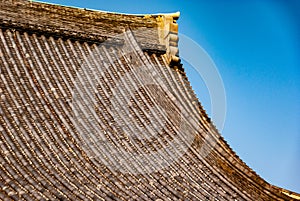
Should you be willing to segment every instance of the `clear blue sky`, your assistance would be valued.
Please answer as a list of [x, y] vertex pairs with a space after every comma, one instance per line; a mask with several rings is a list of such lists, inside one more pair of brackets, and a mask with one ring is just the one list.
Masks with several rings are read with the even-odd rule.
[[[222, 77], [226, 91], [227, 103], [227, 113], [225, 126], [221, 134], [239, 156], [245, 162], [262, 177], [272, 184], [300, 193], [300, 47], [300, 1], [294, 0], [280, 1], [270, 0], [260, 1], [256, 0], [252, 1], [205, 1], [193, 0], [185, 1], [163, 0], [142, 1], [138, 0], [116, 1], [106, 1], [84, 0], [80, 1], [66, 0], [44, 0], [44, 1], [58, 4], [116, 12], [129, 13], [161, 13], [180, 11], [181, 15], [179, 21], [179, 32], [193, 39], [205, 49], [214, 61]], [[200, 77], [194, 75], [187, 65], [186, 70], [193, 86], [201, 102], [210, 115], [210, 101], [207, 89], [203, 85]]]

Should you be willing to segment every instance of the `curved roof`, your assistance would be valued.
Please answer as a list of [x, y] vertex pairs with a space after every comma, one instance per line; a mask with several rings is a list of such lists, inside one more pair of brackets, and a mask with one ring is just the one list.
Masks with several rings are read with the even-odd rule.
[[238, 158], [215, 128], [196, 97], [180, 62], [177, 45], [178, 40], [176, 20], [179, 14], [131, 15], [101, 12], [19, 0], [9, 1], [2, 0], [0, 14], [0, 133], [0, 199], [7, 200], [163, 200], [286, 200], [299, 199], [299, 195], [269, 184], [260, 177]]

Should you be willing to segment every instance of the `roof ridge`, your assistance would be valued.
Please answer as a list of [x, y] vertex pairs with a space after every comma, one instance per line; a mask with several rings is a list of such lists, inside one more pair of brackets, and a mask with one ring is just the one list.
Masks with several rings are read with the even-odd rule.
[[[130, 13], [116, 12], [112, 11], [102, 10], [87, 8], [80, 7], [67, 5], [63, 5], [59, 4], [46, 2], [42, 1], [38, 1], [34, 0], [35, 1], [29, 0], [25, 0], [33, 3], [38, 3], [51, 5], [56, 6], [64, 7], [69, 8], [78, 9], [86, 11], [97, 12], [110, 14], [123, 15], [141, 17], [150, 17], [167, 16], [171, 16], [175, 19], [177, 20], [178, 19], [180, 15], [180, 11], [163, 13], [138, 13], [136, 14]], [[16, 0], [19, 1], [21, 1], [20, 0]], [[21, 0], [22, 1], [24, 0]]]
[[[101, 43], [105, 41], [109, 38], [117, 37], [125, 29], [139, 30], [144, 33], [137, 36], [137, 41], [140, 43], [143, 50], [150, 51], [163, 54], [167, 52], [173, 52], [173, 48], [168, 46], [172, 46], [169, 42], [171, 39], [160, 38], [159, 29], [167, 31], [172, 29], [168, 26], [177, 23], [168, 23], [179, 19], [180, 12], [161, 14], [147, 14], [143, 15], [135, 14], [125, 14], [85, 9], [46, 3], [21, 0], [16, 0], [10, 1], [0, 0], [1, 11], [0, 12], [0, 27], [3, 28], [15, 29], [22, 32], [34, 33], [40, 35], [50, 36], [58, 38], [62, 38], [86, 42], [96, 43]], [[167, 19], [163, 25], [161, 25], [159, 19]]]

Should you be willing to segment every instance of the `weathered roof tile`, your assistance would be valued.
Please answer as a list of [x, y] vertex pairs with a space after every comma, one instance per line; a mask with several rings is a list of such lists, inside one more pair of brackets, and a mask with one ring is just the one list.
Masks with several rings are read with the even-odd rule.
[[[148, 200], [174, 199], [201, 200], [209, 199], [224, 200], [275, 200], [299, 199], [299, 195], [268, 184], [238, 158], [219, 134], [210, 121], [197, 99], [180, 65], [177, 46], [178, 38], [177, 34], [178, 28], [174, 21], [179, 17], [179, 13], [165, 15], [161, 14], [139, 16], [93, 11], [18, 0], [8, 1], [0, 0], [0, 113], [0, 199], [48, 200], [62, 199], [75, 200], [127, 200], [131, 199]], [[206, 155], [201, 154], [201, 147], [208, 135], [217, 142], [213, 145], [206, 144]]]

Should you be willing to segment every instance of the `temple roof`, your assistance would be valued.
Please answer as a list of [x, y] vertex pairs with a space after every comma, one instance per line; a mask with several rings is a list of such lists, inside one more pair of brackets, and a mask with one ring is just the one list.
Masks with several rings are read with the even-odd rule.
[[176, 22], [180, 13], [145, 15], [120, 14], [18, 0], [5, 1], [1, 0], [0, 21], [0, 176], [0, 199], [5, 200], [168, 200], [288, 200], [299, 199], [299, 195], [268, 183], [260, 177], [240, 159], [221, 136], [205, 112], [193, 91], [180, 61], [178, 49], [178, 26]]

